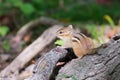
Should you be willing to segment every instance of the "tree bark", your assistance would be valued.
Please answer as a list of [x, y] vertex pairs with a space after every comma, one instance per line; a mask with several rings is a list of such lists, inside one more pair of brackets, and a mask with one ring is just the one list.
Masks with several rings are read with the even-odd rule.
[[58, 60], [64, 57], [65, 57], [65, 56], [67, 53], [68, 52], [64, 49], [58, 47], [54, 49], [53, 49], [49, 52], [43, 56], [39, 58], [39, 59], [35, 67], [34, 66], [34, 71], [32, 72], [36, 73], [29, 79], [27, 80], [49, 80], [55, 66]]

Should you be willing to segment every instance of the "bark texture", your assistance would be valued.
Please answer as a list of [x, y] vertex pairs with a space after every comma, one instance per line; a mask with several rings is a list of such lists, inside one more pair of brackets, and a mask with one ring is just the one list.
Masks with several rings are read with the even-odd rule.
[[35, 67], [34, 66], [34, 71], [32, 72], [36, 73], [30, 78], [28, 79], [31, 80], [49, 80], [50, 79], [50, 75], [51, 75], [56, 64], [59, 59], [65, 57], [65, 56], [67, 53], [68, 52], [64, 49], [58, 47], [54, 49], [53, 49], [49, 52], [43, 56], [39, 58], [37, 63]]
[[106, 43], [107, 47], [102, 47], [96, 52], [97, 53], [92, 55], [88, 55], [84, 56], [82, 59], [76, 58], [78, 59], [74, 59], [68, 63], [63, 67], [60, 69], [58, 74], [56, 78], [56, 80], [120, 80], [120, 34], [119, 34], [114, 37], [113, 38], [107, 45]]

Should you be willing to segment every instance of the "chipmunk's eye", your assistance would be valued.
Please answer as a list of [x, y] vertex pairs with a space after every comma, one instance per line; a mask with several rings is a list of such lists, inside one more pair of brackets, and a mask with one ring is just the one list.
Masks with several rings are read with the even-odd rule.
[[64, 33], [60, 31], [59, 33], [61, 34]]

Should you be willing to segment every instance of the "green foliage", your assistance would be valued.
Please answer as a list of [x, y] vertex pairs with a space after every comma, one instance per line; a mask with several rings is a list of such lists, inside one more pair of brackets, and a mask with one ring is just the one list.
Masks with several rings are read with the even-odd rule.
[[94, 24], [90, 25], [90, 24], [85, 27], [90, 33], [91, 33], [93, 38], [94, 38], [95, 46], [96, 47], [98, 47], [98, 42], [99, 44], [99, 45], [105, 43], [105, 39], [104, 36], [103, 38], [104, 34], [105, 25], [102, 25], [98, 27], [97, 25], [92, 25]]
[[3, 43], [3, 48], [7, 51], [11, 50], [10, 49], [10, 46], [8, 41], [6, 39]]
[[30, 15], [35, 12], [35, 10], [34, 6], [30, 3], [24, 2], [21, 0], [8, 0], [7, 2], [6, 0], [6, 4], [8, 1], [10, 4], [10, 6], [7, 6], [12, 8], [13, 7], [17, 8], [26, 16]]
[[[120, 18], [120, 8], [117, 2], [118, 1], [113, 1], [109, 6], [107, 5], [100, 5], [95, 2], [90, 1], [92, 2], [90, 4], [89, 2], [82, 0], [76, 0], [78, 1], [72, 0], [63, 0], [63, 7], [60, 6], [60, 2], [62, 1], [58, 0], [30, 0], [29, 2], [24, 0], [3, 0], [2, 2], [1, 0], [0, 7], [0, 14], [5, 14], [5, 13], [7, 14], [8, 12], [12, 12], [12, 10], [17, 9], [19, 11], [20, 11], [19, 17], [24, 16], [25, 18], [30, 20], [36, 18], [40, 16], [48, 16], [59, 19], [59, 20], [63, 20], [63, 21], [67, 19], [67, 20], [71, 22], [81, 21], [85, 22], [83, 21], [89, 21], [87, 22], [92, 21], [97, 22], [101, 23], [99, 22], [104, 22], [103, 16], [106, 14], [110, 15], [113, 19], [117, 19]], [[110, 23], [112, 25], [114, 24], [111, 20]]]
[[10, 3], [11, 8], [12, 6], [17, 7], [19, 7], [24, 4], [22, 2], [21, 0], [7, 0], [6, 3]]
[[[88, 2], [85, 0], [63, 0], [63, 7], [61, 7], [61, 0], [2, 0], [0, 4], [0, 15], [4, 15], [10, 13], [15, 13], [15, 15], [14, 15], [17, 20], [16, 22], [19, 22], [20, 24], [24, 24], [29, 21], [39, 17], [40, 16], [46, 16], [54, 18], [61, 21], [70, 23], [79, 22], [90, 22], [101, 23], [105, 22], [104, 16], [105, 14], [110, 15], [111, 18], [112, 16], [112, 20], [108, 19], [106, 20], [111, 24], [109, 25], [113, 25], [115, 24], [114, 21], [120, 18], [120, 8], [117, 2], [118, 1], [114, 1], [109, 5], [102, 5], [98, 4], [94, 1], [95, 2], [90, 1]], [[19, 19], [22, 19], [20, 22]]]
[[64, 44], [63, 40], [58, 40], [54, 43], [61, 46]]
[[5, 37], [9, 30], [10, 29], [6, 26], [0, 26], [0, 35], [3, 37]]
[[71, 80], [79, 80], [73, 75], [69, 76], [69, 75], [62, 74], [58, 76], [61, 78], [71, 78]]
[[108, 22], [111, 26], [112, 28], [116, 25], [115, 24], [113, 20], [109, 15], [105, 15], [104, 17]]
[[86, 26], [86, 29], [92, 34], [93, 38], [96, 38], [94, 39], [99, 38], [97, 37], [101, 35], [99, 31], [98, 30], [96, 25], [90, 25], [90, 24]]
[[24, 4], [20, 6], [20, 10], [24, 13], [22, 14], [28, 15], [32, 14], [35, 10], [35, 8], [29, 3], [24, 3]]
[[74, 76], [70, 77], [73, 79], [71, 80], [79, 80]]

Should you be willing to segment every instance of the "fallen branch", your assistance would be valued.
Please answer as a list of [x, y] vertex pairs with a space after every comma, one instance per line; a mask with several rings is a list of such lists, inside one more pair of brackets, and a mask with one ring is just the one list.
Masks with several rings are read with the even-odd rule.
[[43, 17], [40, 17], [28, 23], [23, 26], [22, 27], [19, 31], [18, 31], [16, 36], [19, 36], [21, 40], [29, 30], [34, 27], [40, 24], [43, 25], [49, 25], [47, 26], [58, 25], [59, 24], [60, 25], [64, 24], [56, 20], [49, 18], [45, 17], [41, 16]]
[[26, 63], [27, 63], [35, 56], [48, 45], [56, 38], [55, 33], [60, 27], [61, 29], [61, 26], [54, 26], [45, 31], [44, 32], [42, 35], [29, 46], [24, 50], [20, 53], [20, 55], [14, 59], [12, 63], [5, 68], [5, 69], [1, 71], [0, 76], [1, 77], [10, 77], [10, 75], [14, 75], [15, 77], [16, 73], [18, 73], [20, 69], [24, 67]]
[[40, 17], [32, 21], [31, 21], [23, 26], [21, 28], [17, 33], [16, 36], [11, 39], [9, 43], [10, 43], [11, 47], [11, 48], [15, 50], [15, 52], [20, 52], [21, 50], [21, 46], [23, 43], [22, 39], [25, 37], [23, 36], [30, 35], [29, 31], [34, 27], [36, 27], [38, 25], [47, 25], [48, 26], [59, 25], [64, 24], [60, 22], [51, 18], [43, 17], [44, 16]]

